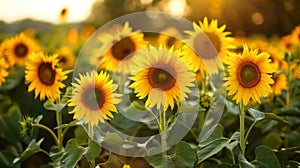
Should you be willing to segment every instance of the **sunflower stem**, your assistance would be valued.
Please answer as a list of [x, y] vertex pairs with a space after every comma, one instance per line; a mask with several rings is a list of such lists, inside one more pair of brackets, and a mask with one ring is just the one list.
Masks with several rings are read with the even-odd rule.
[[162, 155], [166, 155], [167, 153], [167, 136], [166, 132], [167, 128], [166, 119], [166, 112], [162, 110], [160, 110], [160, 127], [161, 143], [162, 151]]
[[61, 111], [57, 111], [56, 113], [57, 127], [58, 127], [57, 131], [58, 135], [57, 135], [59, 143], [58, 146], [60, 151], [61, 149], [62, 151], [63, 145], [63, 135], [61, 126], [62, 124], [62, 113]]
[[[89, 142], [89, 146], [91, 142], [94, 134], [93, 127], [91, 123], [89, 123], [88, 126], [89, 136], [88, 140]], [[90, 168], [95, 168], [95, 159], [94, 159], [90, 161]]]
[[32, 124], [33, 127], [36, 127], [41, 128], [45, 130], [50, 133], [50, 134], [53, 138], [54, 139], [56, 144], [59, 145], [59, 141], [57, 137], [53, 131], [48, 127], [42, 124]]
[[239, 108], [240, 112], [239, 116], [240, 118], [240, 143], [241, 153], [244, 157], [245, 155], [245, 149], [246, 147], [244, 131], [245, 131], [245, 114], [243, 102], [241, 100]]

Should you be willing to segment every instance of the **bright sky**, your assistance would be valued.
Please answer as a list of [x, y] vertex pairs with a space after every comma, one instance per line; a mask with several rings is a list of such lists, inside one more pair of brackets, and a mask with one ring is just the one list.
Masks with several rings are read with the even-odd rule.
[[68, 7], [69, 11], [68, 22], [75, 22], [84, 20], [88, 17], [92, 6], [95, 0], [0, 0], [0, 20], [7, 22], [11, 22], [27, 18], [51, 22], [52, 23], [59, 23], [59, 16], [60, 12], [64, 7]]

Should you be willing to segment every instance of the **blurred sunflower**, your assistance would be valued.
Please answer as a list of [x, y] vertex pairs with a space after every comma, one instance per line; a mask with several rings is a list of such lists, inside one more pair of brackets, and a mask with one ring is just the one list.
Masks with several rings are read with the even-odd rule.
[[182, 52], [183, 52], [182, 56], [182, 60], [187, 63], [188, 67], [194, 72], [198, 72], [202, 74], [207, 72], [207, 69], [202, 59], [195, 53], [193, 49], [186, 45], [185, 44], [182, 48]]
[[3, 57], [0, 56], [0, 87], [5, 81], [5, 76], [6, 78], [9, 74], [7, 70], [8, 66], [8, 65]]
[[49, 56], [45, 56], [42, 52], [37, 52], [39, 53], [34, 53], [30, 55], [28, 61], [26, 62], [25, 77], [25, 82], [30, 84], [28, 88], [28, 92], [35, 91], [35, 100], [39, 94], [40, 96], [40, 100], [44, 101], [43, 100], [47, 97], [49, 99], [57, 99], [59, 96], [60, 92], [60, 88], [64, 88], [65, 86], [61, 81], [66, 79], [67, 77], [63, 71], [62, 70], [62, 69], [57, 67], [59, 61], [56, 55]]
[[280, 74], [278, 75], [274, 74], [272, 77], [272, 78], [274, 81], [273, 85], [272, 83], [271, 86], [271, 87], [273, 91], [276, 95], [280, 95], [282, 90], [286, 90], [288, 89], [287, 80], [286, 76], [284, 74]]
[[56, 51], [57, 56], [58, 54], [59, 63], [60, 67], [64, 69], [69, 69], [73, 68], [75, 63], [75, 59], [76, 59], [74, 54], [73, 53], [72, 49], [68, 47], [63, 47], [61, 48]]
[[287, 50], [292, 52], [295, 51], [294, 40], [295, 39], [292, 35], [288, 34], [290, 35], [283, 36], [280, 41], [280, 45], [283, 50]]
[[258, 50], [249, 50], [246, 44], [243, 48], [243, 53], [241, 54], [230, 53], [229, 56], [231, 60], [231, 64], [228, 66], [229, 76], [225, 78], [226, 80], [225, 84], [227, 87], [228, 95], [234, 95], [233, 100], [236, 100], [236, 104], [241, 102], [246, 106], [251, 98], [254, 102], [260, 102], [260, 97], [265, 97], [269, 95], [272, 91], [271, 86], [269, 86], [275, 82], [272, 79], [270, 74], [274, 72], [273, 66], [271, 66], [269, 56], [267, 53], [263, 52], [258, 54]]
[[0, 57], [3, 57], [8, 65], [11, 67], [12, 67], [14, 63], [15, 62], [11, 60], [9, 56], [8, 58], [7, 50], [8, 50], [9, 39], [4, 39], [6, 40], [3, 40], [0, 46]]
[[145, 105], [149, 107], [154, 107], [152, 106], [157, 105], [157, 109], [163, 108], [165, 112], [169, 106], [173, 109], [175, 104], [177, 104], [183, 100], [187, 97], [187, 93], [191, 93], [190, 87], [194, 86], [195, 75], [178, 56], [174, 56], [174, 54], [179, 55], [181, 54], [179, 50], [173, 51], [173, 46], [169, 51], [159, 48], [150, 47], [150, 48], [142, 52], [138, 56], [134, 58], [135, 66], [132, 68], [135, 70], [130, 78], [133, 82], [129, 87], [133, 89], [139, 99], [142, 99], [148, 96]]
[[20, 34], [9, 40], [9, 41], [6, 51], [7, 56], [10, 57], [7, 59], [13, 62], [10, 64], [14, 65], [16, 64], [19, 66], [24, 66], [26, 61], [31, 53], [36, 52], [40, 50], [40, 47], [38, 43], [32, 38], [27, 36], [23, 33]]
[[[176, 37], [177, 36], [177, 37], [181, 37], [181, 35], [179, 31], [177, 29], [173, 28], [167, 28], [167, 29], [161, 32], [158, 37], [157, 41], [158, 45], [162, 45], [165, 47], [163, 48], [170, 49], [173, 45], [175, 49], [179, 49], [182, 45], [181, 41], [177, 38]], [[165, 33], [172, 34], [176, 35], [174, 38], [174, 36], [170, 36]]]
[[[190, 56], [194, 63], [199, 62], [195, 60], [202, 58], [202, 60], [212, 73], [217, 73], [219, 67], [223, 64], [219, 60], [219, 56], [226, 64], [226, 56], [230, 49], [236, 48], [231, 44], [234, 38], [226, 36], [232, 34], [229, 32], [224, 32], [226, 25], [222, 25], [222, 26], [218, 28], [218, 20], [213, 20], [209, 24], [206, 16], [203, 21], [204, 22], [199, 22], [200, 26], [195, 23], [193, 25], [194, 31], [185, 31], [190, 37], [186, 40], [187, 44], [191, 44], [191, 46], [199, 56], [195, 57], [195, 55]], [[200, 69], [199, 65], [195, 65], [195, 67], [199, 67], [196, 69]], [[187, 56], [189, 54], [184, 54]]]
[[117, 109], [115, 105], [122, 101], [120, 98], [121, 94], [113, 93], [117, 89], [117, 85], [113, 84], [112, 80], [109, 79], [109, 75], [105, 72], [100, 72], [99, 74], [95, 71], [90, 72], [92, 73], [87, 73], [84, 75], [79, 74], [79, 78], [74, 79], [79, 83], [72, 83], [74, 88], [72, 97], [69, 101], [69, 106], [75, 106], [75, 108], [69, 113], [74, 114], [73, 118], [79, 120], [83, 118], [85, 123], [89, 123], [93, 126], [98, 124], [99, 121], [104, 123], [104, 120], [109, 120], [114, 117], [111, 112], [117, 112]]
[[112, 29], [110, 34], [105, 35], [101, 40], [102, 44], [105, 44], [100, 48], [101, 53], [105, 53], [104, 55], [100, 56], [100, 62], [99, 64], [100, 68], [103, 68], [109, 71], [115, 72], [119, 72], [128, 74], [130, 71], [130, 66], [133, 62], [132, 63], [132, 59], [135, 55], [134, 52], [147, 47], [148, 42], [146, 42], [143, 38], [144, 34], [139, 31], [137, 31], [133, 32], [131, 27], [129, 27], [129, 23], [127, 21], [121, 29], [119, 25], [113, 31]]

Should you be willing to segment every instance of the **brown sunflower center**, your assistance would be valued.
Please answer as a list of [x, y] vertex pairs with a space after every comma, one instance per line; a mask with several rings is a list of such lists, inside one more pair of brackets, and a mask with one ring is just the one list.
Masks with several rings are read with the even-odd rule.
[[258, 66], [252, 62], [246, 61], [248, 62], [243, 62], [238, 68], [238, 75], [237, 77], [240, 84], [242, 86], [245, 88], [250, 88], [255, 86], [260, 82], [261, 78], [261, 74], [260, 70]]
[[40, 80], [43, 84], [48, 85], [48, 86], [53, 84], [55, 81], [56, 76], [56, 72], [53, 68], [52, 70], [52, 64], [50, 63], [42, 63], [38, 68], [38, 76]]
[[119, 60], [121, 60], [125, 59], [128, 55], [136, 50], [136, 48], [135, 44], [130, 37], [125, 37], [127, 38], [124, 38], [116, 43], [112, 46], [112, 53], [113, 57]]
[[167, 40], [166, 45], [167, 43], [167, 47], [169, 47], [169, 48], [173, 46], [171, 45], [174, 45], [176, 41], [176, 38], [174, 37], [169, 37]]
[[201, 57], [205, 59], [212, 59], [216, 57], [217, 57], [217, 53], [213, 51], [215, 51], [220, 52], [221, 48], [221, 45], [220, 40], [218, 36], [212, 33], [200, 33], [194, 40], [194, 48], [197, 53], [200, 53]]
[[104, 104], [105, 100], [104, 98], [104, 94], [102, 90], [99, 88], [97, 88], [93, 86], [92, 87], [88, 87], [83, 93], [82, 97], [82, 101], [87, 108], [91, 110], [100, 110]]
[[149, 68], [149, 81], [150, 85], [154, 88], [157, 88], [163, 90], [163, 91], [171, 89], [175, 84], [176, 83], [175, 74], [174, 70], [173, 70], [169, 68], [165, 68], [161, 69], [161, 68], [160, 68], [153, 67]]
[[22, 57], [26, 56], [28, 52], [28, 48], [25, 44], [21, 43], [20, 43], [16, 45], [14, 49], [14, 52], [17, 57]]

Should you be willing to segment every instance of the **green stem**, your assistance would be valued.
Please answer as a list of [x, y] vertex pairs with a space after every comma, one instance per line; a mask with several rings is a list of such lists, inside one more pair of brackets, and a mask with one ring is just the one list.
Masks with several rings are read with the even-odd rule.
[[245, 137], [245, 140], [246, 142], [251, 131], [256, 123], [256, 121], [254, 121], [248, 130]]
[[240, 142], [241, 154], [245, 156], [245, 150], [246, 146], [244, 133], [245, 129], [245, 113], [243, 103], [241, 100], [240, 105], [240, 115], [239, 113], [240, 121]]
[[[89, 146], [91, 141], [92, 141], [94, 133], [93, 131], [93, 127], [90, 123], [88, 126], [89, 136], [88, 140], [89, 142]], [[90, 163], [90, 168], [95, 168], [95, 160], [93, 159]]]
[[166, 132], [167, 128], [166, 119], [166, 112], [161, 110], [160, 111], [160, 127], [161, 143], [162, 151], [162, 155], [166, 155], [167, 153], [167, 136]]
[[204, 124], [205, 119], [204, 121], [205, 117], [205, 112], [203, 111], [202, 110], [199, 114], [198, 126], [198, 130], [199, 132], [202, 128]]
[[59, 141], [57, 137], [53, 131], [48, 127], [42, 124], [32, 124], [33, 127], [36, 127], [41, 128], [47, 131], [48, 131], [55, 141], [56, 144], [59, 145]]
[[63, 143], [63, 134], [61, 126], [62, 124], [62, 113], [61, 111], [57, 111], [56, 114], [57, 125], [58, 129], [57, 128], [58, 137], [57, 135], [59, 143], [58, 145], [60, 151], [61, 149], [62, 151]]

